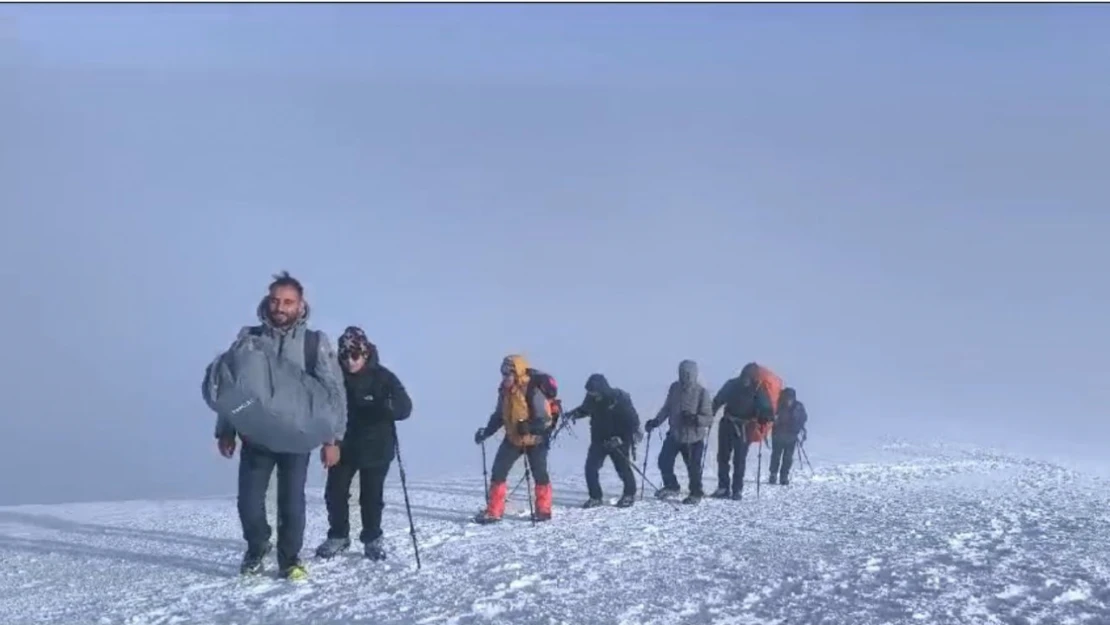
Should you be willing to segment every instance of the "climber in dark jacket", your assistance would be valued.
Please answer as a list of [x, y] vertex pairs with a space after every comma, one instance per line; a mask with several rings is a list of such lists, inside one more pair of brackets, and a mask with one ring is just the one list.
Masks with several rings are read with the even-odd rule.
[[396, 435], [395, 422], [409, 418], [412, 411], [412, 401], [405, 388], [395, 374], [380, 363], [377, 349], [360, 328], [350, 326], [339, 339], [339, 361], [343, 368], [348, 410], [346, 434], [343, 438], [339, 463], [328, 471], [325, 493], [329, 524], [328, 537], [316, 550], [317, 557], [330, 558], [350, 547], [349, 503], [350, 489], [355, 473], [359, 473], [360, 485], [359, 501], [362, 521], [361, 539], [366, 557], [377, 561], [386, 558], [382, 543], [381, 519], [384, 506], [383, 495], [384, 485], [390, 466], [396, 454]]
[[792, 467], [795, 451], [799, 438], [805, 431], [808, 418], [804, 404], [796, 399], [796, 390], [788, 387], [782, 390], [779, 405], [779, 412], [772, 433], [772, 445], [769, 484], [789, 485], [789, 474]]
[[586, 459], [585, 472], [589, 499], [582, 507], [591, 508], [602, 505], [602, 491], [599, 479], [599, 471], [606, 458], [610, 459], [623, 483], [623, 493], [616, 506], [625, 507], [633, 506], [637, 484], [630, 464], [633, 446], [642, 439], [639, 416], [628, 393], [620, 389], [611, 387], [606, 378], [601, 374], [595, 373], [589, 377], [585, 385], [586, 397], [581, 406], [568, 413], [568, 417], [575, 421], [584, 418], [590, 418], [591, 440]]

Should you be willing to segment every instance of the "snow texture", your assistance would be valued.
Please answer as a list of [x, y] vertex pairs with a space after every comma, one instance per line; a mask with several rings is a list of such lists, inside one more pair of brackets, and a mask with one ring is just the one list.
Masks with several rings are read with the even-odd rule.
[[[401, 491], [394, 467], [387, 496], [385, 528], [390, 557], [384, 564], [363, 560], [359, 548], [328, 562], [311, 559], [311, 551], [326, 533], [326, 515], [320, 493], [310, 493], [305, 552], [311, 577], [303, 582], [276, 580], [271, 555], [266, 576], [239, 579], [237, 570], [242, 548], [233, 499], [0, 507], [0, 622], [129, 625], [203, 623], [227, 625], [305, 623], [581, 625], [604, 624], [830, 624], [859, 625], [896, 623], [1014, 625], [1110, 623], [1110, 505], [1105, 482], [1050, 465], [981, 452], [894, 444], [882, 450], [882, 461], [798, 469], [790, 487], [762, 486], [759, 500], [751, 483], [742, 502], [707, 500], [700, 505], [675, 508], [647, 498], [632, 508], [577, 509], [585, 498], [581, 472], [555, 475], [555, 520], [532, 528], [523, 487], [516, 492], [505, 523], [481, 528], [466, 522], [484, 504], [481, 477], [409, 484], [424, 568], [416, 572]], [[619, 492], [608, 465], [603, 471], [609, 503]], [[712, 458], [706, 466], [707, 487], [714, 487]], [[357, 496], [352, 496], [352, 519], [357, 537]]]

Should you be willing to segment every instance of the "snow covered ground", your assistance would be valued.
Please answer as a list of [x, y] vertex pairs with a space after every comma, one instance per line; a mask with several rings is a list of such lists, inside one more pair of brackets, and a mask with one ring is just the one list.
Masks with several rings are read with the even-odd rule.
[[[1027, 624], [1110, 623], [1110, 493], [1105, 482], [1049, 465], [982, 452], [892, 444], [862, 463], [827, 465], [815, 458], [816, 474], [801, 470], [789, 488], [763, 486], [758, 502], [752, 484], [743, 503], [710, 500], [678, 509], [647, 499], [631, 509], [575, 509], [586, 498], [580, 470], [555, 475], [555, 520], [532, 528], [521, 488], [510, 508], [522, 516], [488, 528], [465, 523], [483, 504], [480, 473], [466, 479], [409, 484], [424, 568], [416, 572], [397, 472], [392, 472], [385, 524], [392, 560], [373, 564], [354, 554], [327, 562], [309, 561], [310, 580], [292, 583], [268, 577], [241, 580], [236, 574], [242, 547], [233, 499], [0, 507], [0, 623], [131, 624], [179, 623], [260, 624], [302, 623], [453, 624], [791, 624]], [[327, 530], [324, 508], [319, 490], [310, 493], [306, 557]], [[609, 497], [619, 494], [610, 467], [602, 470]], [[713, 488], [715, 471], [709, 459], [707, 487]], [[357, 496], [351, 518], [357, 527]]]

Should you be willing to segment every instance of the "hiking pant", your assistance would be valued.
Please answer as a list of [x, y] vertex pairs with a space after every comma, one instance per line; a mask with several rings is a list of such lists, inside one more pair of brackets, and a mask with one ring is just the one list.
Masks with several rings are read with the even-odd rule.
[[658, 459], [658, 467], [662, 476], [664, 489], [681, 490], [674, 472], [675, 459], [681, 454], [688, 473], [689, 479], [689, 490], [691, 495], [700, 496], [704, 495], [702, 483], [702, 459], [705, 448], [705, 441], [684, 444], [678, 442], [668, 435], [664, 440]]
[[607, 449], [602, 442], [592, 442], [588, 448], [585, 465], [585, 476], [590, 499], [599, 499], [603, 496], [599, 478], [599, 471], [607, 457], [609, 458], [623, 483], [623, 496], [632, 496], [636, 495], [637, 485], [633, 471], [629, 463], [631, 458], [631, 442], [624, 442], [615, 449]]
[[770, 465], [770, 477], [779, 476], [779, 481], [788, 481], [791, 468], [792, 468], [797, 441], [789, 441], [772, 438], [772, 445]]
[[522, 449], [511, 444], [507, 439], [503, 439], [496, 453], [491, 471], [491, 482], [503, 482], [507, 480], [510, 470], [521, 455], [526, 455], [534, 481], [536, 485], [547, 485], [550, 481], [547, 466], [547, 454], [548, 450], [546, 445], [540, 444]]
[[384, 507], [384, 486], [390, 467], [389, 463], [379, 466], [365, 467], [341, 462], [328, 470], [325, 492], [325, 501], [328, 515], [329, 527], [327, 537], [347, 539], [350, 533], [350, 508], [349, 503], [351, 483], [358, 472], [360, 486], [359, 501], [362, 529], [359, 538], [360, 542], [367, 543], [379, 538], [382, 534], [381, 524]]
[[[744, 435], [744, 426], [729, 419], [722, 417], [718, 430], [718, 446], [717, 453], [718, 475], [718, 489], [738, 493], [743, 490], [746, 467], [746, 460], [751, 443], [749, 443]], [[730, 462], [732, 477], [730, 481]]]
[[272, 532], [267, 518], [266, 497], [272, 473], [277, 469], [277, 504], [278, 510], [277, 537], [277, 557], [280, 568], [297, 563], [303, 545], [306, 508], [305, 489], [310, 453], [282, 453], [274, 452], [260, 446], [244, 443], [240, 455], [238, 482], [238, 510], [244, 538], [250, 551], [259, 552], [270, 539]]

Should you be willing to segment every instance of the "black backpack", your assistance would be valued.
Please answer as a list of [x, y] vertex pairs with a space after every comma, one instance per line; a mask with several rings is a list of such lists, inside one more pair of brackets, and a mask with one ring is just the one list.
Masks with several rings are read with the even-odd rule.
[[[314, 330], [307, 330], [305, 335], [304, 346], [304, 352], [305, 372], [315, 378], [318, 361], [318, 356], [320, 337], [319, 332]], [[249, 331], [249, 335], [259, 337], [264, 335], [264, 326], [252, 326]]]

